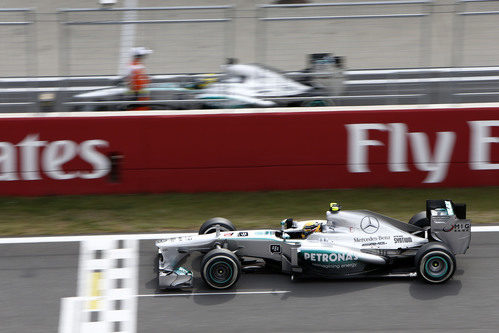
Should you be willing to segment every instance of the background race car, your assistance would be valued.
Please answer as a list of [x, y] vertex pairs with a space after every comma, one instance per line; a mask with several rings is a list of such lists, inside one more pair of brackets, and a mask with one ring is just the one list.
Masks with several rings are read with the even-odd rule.
[[[299, 72], [284, 73], [274, 68], [259, 64], [237, 64], [234, 59], [228, 59], [228, 63], [222, 66], [222, 74], [168, 75], [165, 80], [170, 82], [160, 82], [152, 83], [145, 89], [145, 93], [152, 99], [147, 103], [150, 108], [163, 109], [235, 108], [248, 107], [299, 106], [326, 106], [334, 104], [334, 96], [341, 95], [344, 89], [343, 62], [342, 57], [335, 57], [328, 53], [310, 54], [307, 68]], [[122, 85], [83, 93], [73, 96], [73, 100], [78, 102], [87, 101], [100, 101], [104, 104], [96, 105], [89, 104], [84, 106], [87, 110], [101, 110], [128, 109], [136, 106], [131, 101], [133, 96], [127, 87], [121, 81]], [[113, 103], [119, 101], [123, 103]]]

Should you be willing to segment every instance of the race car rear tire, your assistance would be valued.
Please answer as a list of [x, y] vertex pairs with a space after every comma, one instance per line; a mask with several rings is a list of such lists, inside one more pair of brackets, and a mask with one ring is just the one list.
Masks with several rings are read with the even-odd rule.
[[334, 102], [332, 100], [328, 99], [317, 99], [319, 100], [314, 100], [304, 101], [301, 106], [304, 107], [317, 107], [330, 106], [334, 105]]
[[230, 220], [220, 217], [216, 217], [208, 220], [202, 224], [199, 230], [199, 234], [207, 234], [216, 232], [217, 227], [218, 225], [219, 230], [222, 231], [235, 231], [236, 227], [234, 226]]
[[241, 265], [240, 261], [234, 253], [229, 250], [221, 248], [210, 250], [202, 259], [201, 264], [201, 274], [202, 278], [209, 287], [216, 289], [227, 289], [233, 286], [239, 278], [241, 274]]
[[430, 226], [430, 222], [427, 217], [426, 215], [426, 211], [421, 211], [413, 216], [409, 221], [408, 223], [422, 228], [429, 226]]
[[456, 268], [456, 261], [454, 255], [445, 244], [437, 242], [430, 242], [421, 247], [416, 254], [415, 261], [418, 277], [426, 283], [435, 284], [443, 283], [450, 279], [454, 275]]

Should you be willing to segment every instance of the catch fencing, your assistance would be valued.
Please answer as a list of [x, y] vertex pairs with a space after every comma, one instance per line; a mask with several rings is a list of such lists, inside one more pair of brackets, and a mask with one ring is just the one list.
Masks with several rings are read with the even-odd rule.
[[[495, 41], [499, 28], [499, 0], [457, 0], [443, 5], [432, 0], [352, 1], [287, 5], [258, 5], [253, 9], [239, 9], [234, 6], [194, 6], [115, 8], [67, 8], [48, 15], [57, 16], [57, 21], [39, 19], [40, 9], [0, 9], [0, 112], [38, 111], [37, 97], [48, 91], [58, 106], [66, 103], [75, 92], [112, 86], [114, 78], [123, 75], [130, 58], [130, 47], [143, 45], [155, 51], [146, 61], [148, 74], [201, 73], [218, 73], [226, 58], [239, 57], [246, 63], [256, 61], [286, 71], [297, 71], [306, 67], [306, 55], [313, 53], [331, 53], [343, 57], [350, 76], [346, 77], [346, 92], [334, 100], [337, 105], [432, 103], [487, 102], [499, 102], [499, 66], [499, 47]], [[46, 67], [54, 67], [51, 78], [29, 79], [41, 72], [46, 77]], [[488, 66], [484, 75], [480, 68], [474, 73], [467, 67]], [[55, 59], [52, 66], [38, 66], [48, 59]], [[54, 31], [57, 27], [59, 32], [53, 36], [41, 31]], [[50, 22], [54, 29], [41, 28]], [[73, 76], [84, 76], [78, 82]], [[368, 69], [383, 69], [376, 72]]]
[[[255, 59], [245, 59], [245, 62], [257, 61], [285, 70], [296, 70], [304, 64], [305, 54], [331, 52], [346, 58], [347, 68], [354, 69], [423, 68], [437, 65], [443, 67], [478, 66], [499, 66], [499, 49], [495, 44], [495, 37], [499, 31], [499, 0], [459, 0], [446, 6], [446, 12], [437, 17], [439, 3], [429, 0], [397, 0], [393, 1], [368, 1], [300, 4], [296, 5], [257, 5], [254, 10], [239, 11], [235, 6], [195, 6], [116, 8], [70, 8], [57, 10], [59, 35], [43, 36], [45, 48], [52, 46], [52, 59], [59, 59], [58, 75], [119, 75], [130, 46], [143, 45], [156, 51], [148, 60], [148, 68], [151, 73], [186, 73], [218, 71], [225, 59], [236, 55], [243, 56], [253, 53]], [[0, 77], [20, 77], [37, 75], [38, 52], [35, 25], [38, 9], [13, 8], [0, 10]], [[255, 16], [256, 36], [241, 31], [252, 26], [239, 26], [236, 37], [236, 20]], [[246, 40], [237, 42], [241, 50], [235, 50], [235, 39], [243, 36]], [[449, 44], [448, 48], [434, 48], [439, 43]], [[37, 25], [48, 25], [47, 19]], [[435, 62], [436, 58], [449, 60]], [[434, 52], [447, 53], [438, 56]]]
[[[37, 61], [35, 29], [35, 14], [34, 10], [26, 8], [11, 8], [9, 9], [0, 9], [0, 78], [5, 77], [31, 77], [37, 75]], [[33, 87], [33, 83], [25, 80], [17, 80], [14, 84], [15, 88], [12, 87], [10, 83], [4, 84], [0, 79], [0, 112], [4, 112], [14, 106], [22, 109], [26, 111], [36, 111], [35, 96], [34, 92], [27, 92], [26, 89]]]
[[180, 6], [172, 7], [110, 8], [105, 10], [94, 8], [72, 9], [62, 9], [58, 11], [61, 43], [60, 50], [60, 74], [65, 76], [72, 75], [104, 75], [123, 74], [125, 64], [130, 61], [130, 48], [134, 46], [146, 46], [154, 51], [147, 61], [147, 65], [149, 73], [172, 73], [218, 71], [225, 58], [232, 57], [234, 45], [232, 6]]
[[[499, 63], [499, 54], [494, 41], [499, 32], [499, 0], [458, 0], [455, 5], [456, 8], [453, 28], [454, 32], [452, 59], [452, 63], [453, 67], [479, 66], [497, 66]], [[471, 99], [479, 98], [483, 101], [495, 101], [499, 100], [499, 67], [494, 70], [489, 71], [489, 75], [478, 78], [472, 83], [460, 80], [454, 81], [453, 89], [451, 93], [453, 102], [467, 102]]]
[[36, 75], [36, 65], [37, 61], [36, 52], [36, 41], [34, 33], [35, 13], [33, 9], [19, 8], [13, 8], [9, 9], [0, 9], [0, 77], [16, 76], [19, 77]]
[[369, 68], [403, 68], [426, 67], [430, 65], [431, 45], [431, 1], [423, 0], [414, 1], [389, 1], [320, 3], [293, 5], [259, 5], [258, 10], [258, 24], [257, 43], [258, 57], [260, 62], [291, 70], [291, 66], [307, 53], [330, 52], [346, 57], [349, 67], [358, 69]]
[[453, 67], [470, 66], [497, 66], [499, 63], [499, 53], [495, 47], [495, 39], [499, 32], [499, 0], [458, 0], [455, 5], [456, 9], [454, 21], [453, 62]]
[[[432, 35], [431, 24], [432, 0], [414, 0], [412, 1], [375, 1], [274, 5], [262, 5], [258, 6], [256, 54], [259, 62], [287, 70], [296, 70], [296, 64], [303, 61], [304, 56], [308, 53], [331, 52], [346, 59], [346, 66], [354, 69], [379, 68], [422, 68], [431, 66], [431, 43]], [[391, 96], [384, 99], [382, 103], [393, 104], [403, 103], [408, 98], [414, 98], [414, 92], [418, 95], [416, 103], [429, 103], [428, 92], [429, 86], [423, 83], [414, 83], [411, 94], [400, 93], [400, 85], [396, 80], [400, 78], [395, 71], [383, 77], [387, 80], [386, 91]], [[364, 92], [360, 92], [362, 98], [369, 97], [372, 90], [367, 84]], [[356, 96], [339, 96], [336, 104], [342, 104], [342, 100], [354, 98]], [[424, 78], [426, 74], [422, 73], [415, 78]]]

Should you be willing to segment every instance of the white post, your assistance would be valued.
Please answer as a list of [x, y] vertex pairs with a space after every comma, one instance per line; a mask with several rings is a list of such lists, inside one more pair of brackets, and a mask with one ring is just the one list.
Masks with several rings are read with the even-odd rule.
[[[120, 47], [118, 75], [125, 75], [127, 66], [130, 60], [130, 50], [134, 45], [135, 40], [136, 28], [135, 24], [122, 24]], [[137, 20], [137, 11], [123, 11], [123, 20], [128, 21]], [[138, 0], [123, 0], [125, 8], [136, 8], [138, 5]]]

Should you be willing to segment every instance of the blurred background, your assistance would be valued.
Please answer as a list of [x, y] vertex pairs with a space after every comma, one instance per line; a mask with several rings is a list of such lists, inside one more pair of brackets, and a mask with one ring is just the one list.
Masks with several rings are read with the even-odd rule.
[[[373, 1], [368, 4], [364, 1], [297, 1], [307, 6], [288, 5], [271, 7], [277, 1], [214, 1], [192, 0], [179, 1], [115, 0], [116, 4], [100, 11], [80, 11], [84, 8], [93, 9], [102, 8], [98, 0], [46, 0], [42, 2], [31, 0], [3, 0], [1, 15], [1, 76], [111, 75], [118, 74], [121, 46], [127, 42], [123, 35], [133, 40], [133, 44], [147, 46], [156, 52], [147, 62], [150, 73], [188, 73], [217, 71], [226, 58], [235, 57], [244, 63], [257, 61], [286, 70], [295, 70], [304, 65], [304, 55], [309, 53], [330, 52], [346, 57], [350, 69], [373, 69], [478, 66], [497, 66], [499, 62], [499, 49], [489, 39], [497, 33], [499, 1], [459, 1], [447, 0], [425, 1]], [[132, 29], [123, 21], [137, 21]], [[116, 10], [127, 7], [144, 9], [126, 11]], [[215, 8], [202, 10], [202, 6]], [[9, 8], [20, 8], [10, 12]]]
[[[167, 74], [219, 73], [227, 58], [236, 58], [241, 63], [260, 63], [287, 72], [298, 72], [309, 66], [308, 54], [328, 53], [342, 58], [341, 78], [336, 79], [342, 88], [331, 91], [331, 99], [335, 105], [406, 104], [436, 103], [495, 102], [499, 97], [499, 46], [491, 41], [498, 32], [499, 1], [454, 0], [410, 1], [213, 1], [191, 0], [181, 1], [126, 0], [42, 1], [19, 0], [4, 0], [0, 12], [0, 78], [0, 103], [2, 112], [39, 111], [40, 94], [50, 92], [58, 110], [70, 111], [75, 109], [63, 103], [71, 102], [73, 96], [81, 92], [112, 87], [115, 79], [125, 74], [132, 46], [144, 46], [154, 51], [145, 62], [153, 82], [163, 82]], [[46, 77], [43, 81], [28, 77]]]
[[[468, 118], [463, 102], [499, 102], [499, 46], [494, 41], [499, 29], [499, 1], [463, 0], [318, 1], [188, 0], [183, 1], [123, 0], [15, 0], [3, 0], [0, 11], [0, 112], [13, 115], [25, 112], [39, 112], [22, 124], [7, 119], [3, 123], [2, 175], [4, 182], [2, 193], [14, 195], [115, 193], [181, 191], [262, 190], [362, 187], [368, 186], [417, 187], [496, 185], [494, 174], [497, 159], [495, 109]], [[426, 154], [416, 152], [408, 161], [413, 170], [391, 166], [393, 156], [405, 153], [406, 148], [392, 153], [394, 139], [384, 134], [373, 137], [386, 143], [386, 149], [371, 147], [370, 161], [376, 166], [372, 177], [353, 171], [351, 139], [343, 124], [381, 121], [378, 114], [327, 114], [321, 123], [310, 117], [289, 116], [275, 122], [248, 116], [244, 123], [227, 119], [207, 126], [189, 118], [196, 133], [174, 145], [163, 147], [162, 142], [174, 142], [185, 134], [182, 126], [160, 116], [153, 126], [144, 119], [133, 121], [65, 118], [63, 123], [38, 121], [43, 112], [123, 110], [128, 88], [122, 86], [131, 60], [131, 50], [139, 45], [154, 51], [143, 62], [153, 84], [179, 84], [173, 88], [184, 92], [180, 95], [158, 95], [150, 91], [146, 102], [169, 98], [157, 107], [161, 109], [192, 108], [188, 105], [171, 103], [176, 98], [185, 100], [186, 85], [201, 82], [209, 86], [216, 81], [228, 59], [244, 64], [258, 63], [296, 84], [314, 72], [314, 67], [326, 58], [331, 66], [318, 68], [335, 81], [324, 94], [328, 101], [317, 106], [373, 106], [415, 104], [419, 105], [451, 103], [463, 110], [454, 112], [450, 119], [444, 114], [427, 113], [423, 110], [391, 114], [384, 122], [405, 121], [396, 133], [420, 130], [429, 136], [422, 142], [430, 145]], [[241, 183], [236, 173], [219, 185], [203, 172], [211, 168], [222, 178], [226, 168], [258, 168], [278, 165], [281, 169], [328, 166], [328, 171], [313, 181], [275, 171], [273, 176], [261, 171], [258, 178]], [[470, 148], [449, 151], [448, 161], [438, 159], [438, 134], [458, 133], [457, 146]], [[99, 164], [79, 150], [71, 148], [74, 142], [94, 142], [105, 160]], [[51, 143], [59, 148], [42, 150], [59, 162], [50, 165], [48, 157], [28, 156], [28, 150], [14, 154], [15, 147], [41, 147]], [[111, 103], [93, 107], [92, 103], [108, 103], [94, 97], [84, 100], [74, 99], [77, 94], [105, 92], [122, 89], [125, 93], [110, 95]], [[469, 170], [460, 170], [474, 155], [488, 159], [484, 170], [473, 171], [473, 177], [463, 177]], [[308, 134], [305, 138], [280, 138], [270, 130], [280, 125]], [[432, 184], [427, 184], [426, 174], [447, 163], [454, 166]], [[97, 180], [83, 180], [68, 170], [87, 170], [93, 166], [99, 176]], [[478, 121], [484, 130], [470, 132], [465, 123], [470, 120]], [[324, 154], [322, 148], [331, 141], [339, 147], [334, 154]], [[197, 177], [171, 174], [177, 170], [198, 170]], [[314, 106], [301, 94], [292, 106]], [[262, 222], [259, 217], [242, 218], [254, 227]], [[58, 231], [41, 227], [35, 233], [53, 233]], [[28, 176], [32, 170], [40, 170], [40, 176]], [[81, 220], [99, 221], [101, 217], [86, 217]], [[9, 211], [19, 211], [19, 204], [13, 204]], [[65, 181], [54, 181], [57, 171]], [[191, 227], [197, 223], [197, 217], [185, 225]], [[149, 161], [142, 157], [148, 153], [155, 158]], [[291, 184], [285, 177], [302, 180]], [[8, 234], [23, 232], [6, 228]], [[34, 163], [26, 174], [28, 160]], [[249, 139], [257, 132], [259, 141]], [[285, 205], [279, 213], [293, 208]], [[121, 132], [136, 134], [122, 137]], [[76, 186], [65, 185], [79, 180]]]

